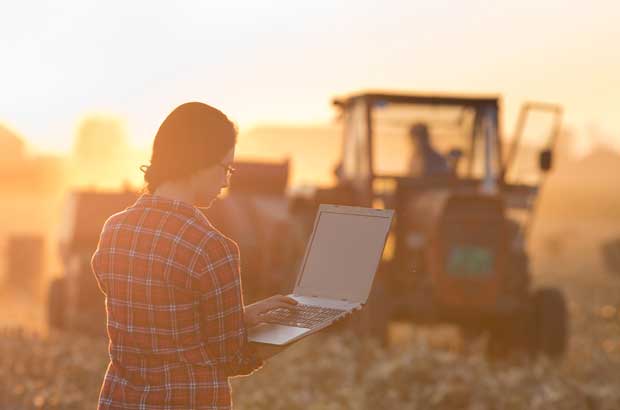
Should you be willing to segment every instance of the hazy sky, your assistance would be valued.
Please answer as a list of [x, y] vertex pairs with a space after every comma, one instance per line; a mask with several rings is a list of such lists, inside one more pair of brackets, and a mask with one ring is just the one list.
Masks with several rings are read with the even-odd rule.
[[261, 122], [311, 123], [328, 121], [332, 115], [330, 99], [336, 95], [366, 88], [501, 93], [504, 97], [507, 124], [510, 129], [519, 104], [525, 100], [545, 100], [562, 103], [566, 109], [566, 121], [586, 137], [592, 128], [620, 146], [620, 1], [444, 1], [334, 1], [186, 1], [19, 1], [0, 4], [0, 121], [21, 133], [37, 151], [69, 151], [79, 118], [91, 112], [111, 114], [124, 118], [134, 145], [148, 146], [162, 118], [175, 106], [187, 100], [203, 100], [222, 109], [245, 129]]

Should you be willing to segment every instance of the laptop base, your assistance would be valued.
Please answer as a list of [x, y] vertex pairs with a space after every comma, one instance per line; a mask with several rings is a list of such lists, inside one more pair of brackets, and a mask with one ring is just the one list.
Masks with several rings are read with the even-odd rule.
[[253, 342], [277, 345], [285, 345], [294, 341], [312, 330], [311, 329], [274, 324], [266, 323], [262, 323], [248, 329], [248, 339]]

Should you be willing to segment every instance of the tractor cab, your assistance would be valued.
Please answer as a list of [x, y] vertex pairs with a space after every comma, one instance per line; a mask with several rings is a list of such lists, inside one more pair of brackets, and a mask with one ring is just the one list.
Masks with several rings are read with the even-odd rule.
[[433, 95], [410, 95], [379, 93], [362, 93], [334, 100], [334, 105], [339, 108], [343, 129], [342, 158], [335, 171], [340, 186], [349, 188], [357, 203], [365, 203], [369, 206], [377, 199], [390, 201], [399, 187], [418, 190], [446, 188], [490, 194], [496, 194], [508, 185], [536, 187], [540, 184], [542, 173], [551, 167], [552, 147], [559, 128], [561, 111], [557, 106], [531, 103], [524, 105], [518, 120], [517, 129], [510, 146], [504, 148], [500, 130], [500, 101], [498, 96], [465, 97]]
[[500, 123], [500, 98], [495, 96], [410, 95], [382, 93], [362, 93], [334, 100], [334, 105], [339, 108], [343, 131], [342, 158], [335, 171], [338, 182], [333, 194], [335, 201], [363, 206], [376, 206], [396, 209], [400, 219], [409, 219], [408, 224], [417, 223], [407, 215], [424, 215], [420, 222], [427, 223], [433, 219], [427, 213], [437, 209], [438, 202], [453, 200], [458, 197], [477, 197], [481, 201], [500, 200], [511, 225], [512, 235], [516, 239], [515, 246], [522, 247], [535, 210], [535, 201], [546, 172], [551, 169], [553, 149], [561, 123], [561, 108], [552, 104], [534, 103], [524, 104], [519, 115], [515, 132], [509, 142], [502, 138]]

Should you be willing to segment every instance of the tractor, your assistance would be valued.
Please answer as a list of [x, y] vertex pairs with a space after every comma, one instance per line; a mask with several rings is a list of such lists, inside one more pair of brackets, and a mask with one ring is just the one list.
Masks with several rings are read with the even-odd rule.
[[[243, 288], [246, 304], [284, 290], [284, 286], [290, 278], [287, 274], [296, 262], [299, 252], [292, 252], [292, 248], [278, 238], [292, 236], [292, 220], [288, 219], [288, 198], [283, 194], [288, 180], [289, 162], [275, 163], [240, 162], [235, 164], [236, 169], [235, 182], [230, 188], [227, 196], [207, 210], [202, 210], [214, 225], [238, 242], [243, 256], [241, 260], [243, 282], [250, 285]], [[119, 191], [104, 191], [87, 189], [71, 191], [66, 197], [58, 242], [63, 269], [62, 273], [51, 280], [47, 296], [47, 326], [52, 329], [77, 331], [94, 335], [105, 335], [106, 318], [104, 297], [91, 270], [91, 258], [97, 247], [101, 230], [106, 220], [112, 215], [132, 205], [141, 193], [130, 189]]]
[[126, 190], [117, 192], [88, 190], [76, 190], [66, 194], [58, 238], [58, 252], [62, 262], [63, 272], [51, 280], [48, 288], [47, 303], [47, 324], [50, 329], [65, 330], [72, 330], [95, 335], [105, 335], [106, 322], [104, 298], [91, 271], [91, 258], [97, 247], [100, 233], [104, 223], [111, 215], [124, 209], [134, 203], [138, 196], [137, 192]]
[[334, 169], [338, 181], [333, 187], [316, 190], [314, 197], [298, 202], [296, 208], [312, 211], [320, 202], [395, 209], [395, 219], [369, 300], [355, 326], [358, 331], [386, 342], [390, 321], [404, 321], [416, 324], [454, 324], [466, 338], [488, 334], [487, 352], [493, 357], [520, 351], [560, 358], [567, 348], [568, 316], [564, 295], [556, 288], [532, 289], [530, 267], [526, 244], [536, 211], [536, 198], [546, 174], [552, 167], [553, 149], [561, 124], [561, 106], [542, 103], [527, 103], [522, 107], [512, 141], [507, 145], [500, 132], [500, 98], [496, 96], [452, 96], [366, 92], [334, 100], [342, 125], [343, 136], [341, 160]]

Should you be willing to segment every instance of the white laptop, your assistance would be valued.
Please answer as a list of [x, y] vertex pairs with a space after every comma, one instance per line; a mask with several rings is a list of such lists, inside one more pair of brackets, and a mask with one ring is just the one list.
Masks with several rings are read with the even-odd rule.
[[389, 232], [394, 211], [367, 208], [332, 205], [320, 205], [293, 292], [290, 296], [300, 303], [290, 309], [277, 309], [264, 314], [264, 322], [247, 330], [249, 341], [278, 345], [285, 345], [326, 327], [355, 310], [360, 309], [367, 301]]

